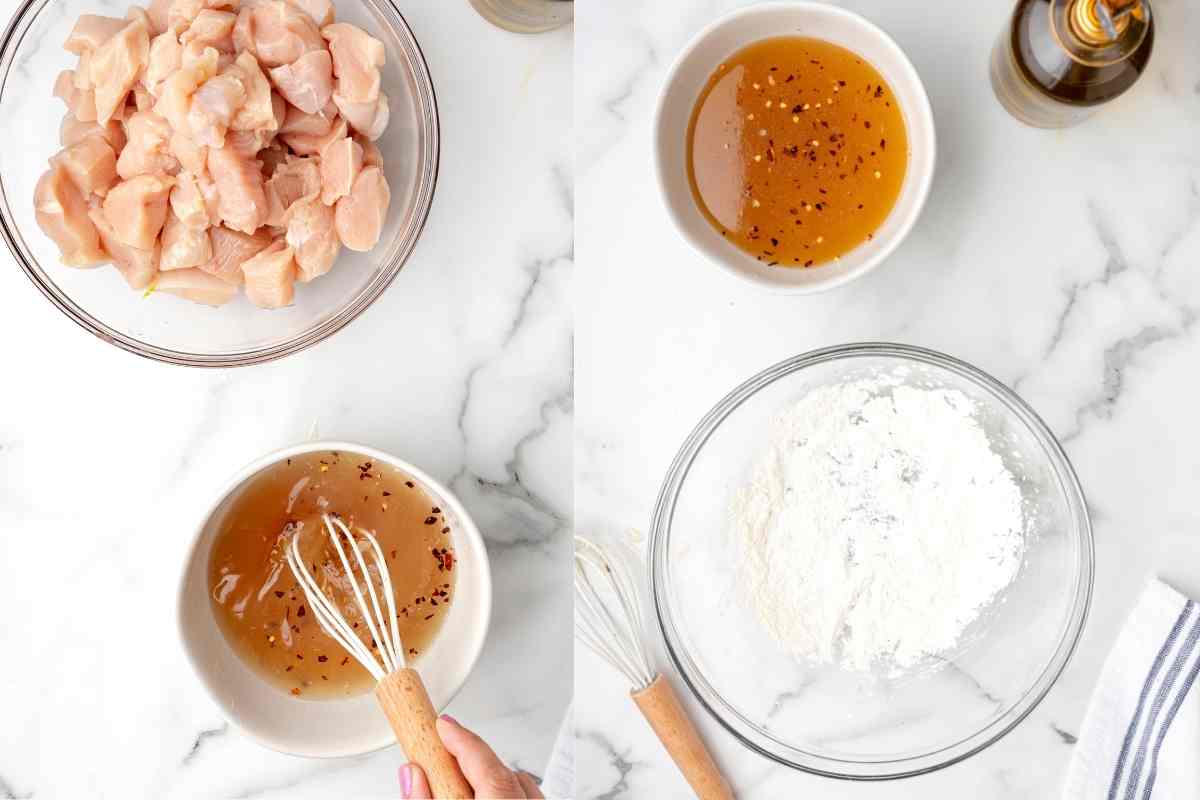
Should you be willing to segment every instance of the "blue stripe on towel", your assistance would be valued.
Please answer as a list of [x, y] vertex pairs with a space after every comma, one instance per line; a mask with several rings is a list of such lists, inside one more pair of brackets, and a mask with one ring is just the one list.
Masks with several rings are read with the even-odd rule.
[[1137, 705], [1131, 719], [1121, 748], [1108, 793], [1108, 800], [1115, 800], [1120, 785], [1129, 751], [1134, 739], [1143, 710], [1151, 688], [1168, 654], [1173, 647], [1182, 629], [1194, 606], [1193, 601], [1188, 600], [1164, 643], [1157, 654], [1143, 685]]
[[1140, 781], [1151, 736], [1156, 730], [1159, 716], [1176, 681], [1193, 652], [1200, 637], [1200, 619], [1191, 628], [1184, 642], [1177, 653], [1161, 684], [1151, 707], [1130, 772], [1125, 794], [1125, 800], [1133, 800]]
[[1151, 764], [1142, 800], [1150, 800], [1156, 778], [1159, 752], [1168, 731], [1175, 716], [1188, 694], [1200, 671], [1200, 658], [1197, 658], [1190, 670], [1158, 732], [1151, 757]]

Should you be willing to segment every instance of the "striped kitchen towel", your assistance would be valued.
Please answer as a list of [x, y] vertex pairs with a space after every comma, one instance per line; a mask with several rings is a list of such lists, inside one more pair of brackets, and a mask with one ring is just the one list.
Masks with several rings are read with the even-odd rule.
[[1200, 798], [1200, 688], [1195, 688], [1200, 670], [1200, 606], [1157, 579], [1148, 586], [1127, 621], [1107, 659], [1093, 695], [1068, 770], [1064, 796], [1068, 800], [1182, 800]]

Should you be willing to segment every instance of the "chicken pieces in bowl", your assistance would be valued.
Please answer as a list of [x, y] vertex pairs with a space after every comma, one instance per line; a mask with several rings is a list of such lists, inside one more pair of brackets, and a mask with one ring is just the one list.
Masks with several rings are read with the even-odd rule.
[[79, 59], [77, 67], [59, 74], [54, 91], [69, 109], [59, 132], [62, 146], [35, 189], [34, 206], [39, 227], [57, 244], [64, 265], [87, 268], [111, 262], [132, 289], [171, 293], [196, 302], [220, 306], [242, 291], [255, 306], [276, 308], [292, 304], [295, 282], [309, 282], [331, 271], [343, 247], [364, 253], [378, 244], [391, 197], [376, 141], [388, 125], [389, 103], [380, 86], [385, 46], [358, 26], [336, 22], [330, 0], [153, 0], [148, 8], [132, 7], [124, 19], [84, 14], [63, 45]]

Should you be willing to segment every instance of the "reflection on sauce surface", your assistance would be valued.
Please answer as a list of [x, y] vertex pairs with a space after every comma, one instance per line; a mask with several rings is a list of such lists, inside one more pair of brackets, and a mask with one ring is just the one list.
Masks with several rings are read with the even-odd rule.
[[351, 529], [366, 528], [377, 538], [386, 557], [398, 613], [398, 629], [410, 661], [418, 657], [438, 632], [447, 613], [454, 587], [454, 557], [450, 529], [443, 512], [421, 487], [400, 471], [349, 452], [321, 452], [301, 455], [272, 466], [252, 478], [234, 500], [215, 537], [209, 563], [210, 600], [219, 627], [234, 652], [270, 685], [306, 699], [334, 699], [362, 693], [375, 686], [372, 676], [320, 628], [288, 566], [284, 549], [296, 535], [310, 570], [370, 647], [371, 639], [361, 622], [340, 560], [323, 528], [321, 514], [338, 513]]
[[902, 113], [891, 90], [875, 68], [852, 51], [818, 39], [781, 36], [752, 44], [723, 62], [711, 76], [693, 110], [688, 133], [689, 180], [695, 200], [708, 220], [730, 241], [766, 264], [793, 267], [816, 266], [841, 256], [869, 239], [888, 216], [900, 193], [908, 161], [908, 142]]

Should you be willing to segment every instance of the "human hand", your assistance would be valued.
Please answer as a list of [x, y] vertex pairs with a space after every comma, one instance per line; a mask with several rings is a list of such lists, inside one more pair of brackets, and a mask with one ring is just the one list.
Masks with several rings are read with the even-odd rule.
[[[529, 774], [511, 771], [480, 737], [460, 725], [451, 717], [444, 715], [437, 720], [437, 731], [450, 754], [454, 756], [467, 781], [473, 789], [477, 800], [541, 800], [545, 797]], [[409, 763], [400, 768], [401, 795], [406, 800], [433, 800], [425, 774], [417, 764]]]

